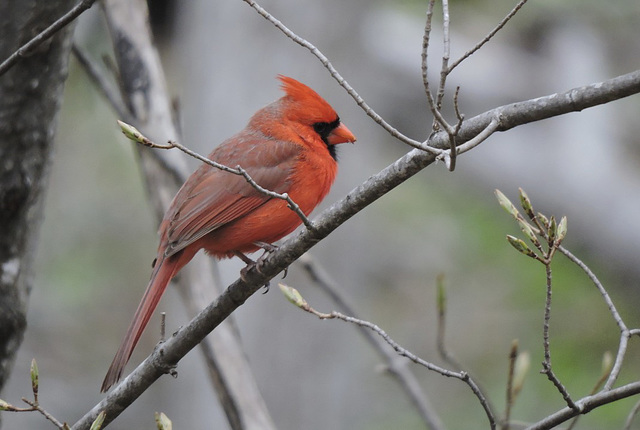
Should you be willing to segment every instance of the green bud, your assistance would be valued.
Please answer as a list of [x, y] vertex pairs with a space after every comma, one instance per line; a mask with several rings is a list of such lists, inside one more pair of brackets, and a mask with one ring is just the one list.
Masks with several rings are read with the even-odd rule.
[[605, 351], [603, 355], [602, 362], [602, 374], [603, 378], [608, 376], [612, 370], [614, 361], [613, 360], [613, 356], [611, 352], [609, 351]]
[[519, 188], [519, 195], [521, 204], [525, 212], [530, 219], [536, 218], [535, 217], [535, 216], [530, 199], [529, 198], [525, 191], [521, 188]]
[[525, 219], [520, 216], [519, 215], [516, 219], [520, 227], [520, 228], [530, 241], [534, 244], [538, 244], [540, 242], [539, 241], [535, 233], [537, 230], [536, 228], [535, 232], [533, 228]]
[[557, 224], [554, 216], [551, 216], [549, 223], [548, 232], [548, 236], [550, 243], [555, 241], [557, 237]]
[[136, 128], [131, 125], [119, 120], [117, 120], [118, 125], [120, 126], [121, 130], [125, 136], [129, 139], [134, 141], [138, 143], [142, 143], [142, 133], [137, 130]]
[[32, 390], [37, 399], [37, 397], [39, 386], [39, 376], [38, 367], [35, 358], [33, 358], [31, 363], [30, 372], [31, 381], [32, 385]]
[[8, 411], [12, 410], [12, 406], [4, 400], [0, 399], [0, 411]]
[[559, 245], [564, 239], [567, 233], [567, 217], [563, 216], [560, 221], [557, 228], [557, 233], [556, 244]]
[[545, 228], [548, 228], [549, 226], [549, 219], [543, 214], [539, 212], [537, 216], [540, 221]]
[[500, 190], [496, 189], [495, 194], [501, 207], [515, 218], [517, 218], [519, 214], [518, 210], [517, 209], [511, 202]]
[[525, 380], [527, 375], [530, 368], [530, 354], [526, 351], [519, 354], [516, 359], [514, 367], [514, 372], [512, 388], [512, 396], [516, 397], [522, 389]]
[[536, 258], [536, 254], [530, 249], [524, 241], [520, 239], [510, 235], [506, 235], [507, 239], [510, 244], [517, 250], [523, 254], [533, 258]]
[[101, 411], [92, 424], [90, 428], [90, 430], [100, 430], [102, 427], [102, 423], [103, 425], [106, 416], [106, 412], [105, 411]]
[[279, 287], [281, 291], [287, 299], [292, 303], [300, 308], [304, 309], [308, 308], [308, 304], [306, 301], [296, 289], [288, 286], [282, 283], [278, 283]]
[[160, 412], [161, 413], [156, 412], [155, 415], [155, 419], [157, 426], [158, 430], [172, 430], [172, 423], [171, 421], [164, 413]]

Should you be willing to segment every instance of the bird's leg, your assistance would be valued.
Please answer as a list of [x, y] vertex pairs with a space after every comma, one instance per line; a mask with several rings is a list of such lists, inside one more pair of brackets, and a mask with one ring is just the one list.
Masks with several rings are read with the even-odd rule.
[[276, 245], [261, 241], [252, 242], [259, 247], [265, 251], [265, 254], [274, 252], [280, 248]]
[[263, 266], [266, 259], [271, 253], [275, 252], [278, 248], [277, 246], [269, 243], [260, 241], [255, 241], [253, 245], [259, 246], [264, 251], [262, 255], [256, 260], [256, 268], [261, 274], [261, 267]]
[[[255, 267], [258, 272], [261, 273], [261, 267], [264, 263], [269, 255], [274, 252], [278, 250], [278, 246], [266, 242], [260, 241], [256, 241], [254, 244], [264, 250], [264, 253], [255, 261], [251, 259], [241, 252], [239, 251], [233, 251], [234, 255], [241, 259], [247, 266], [240, 271], [240, 275], [242, 279], [246, 282], [246, 274], [251, 268]], [[288, 267], [284, 269], [283, 279], [285, 278], [288, 272]], [[269, 290], [269, 282], [264, 285], [266, 289], [265, 293]]]
[[[256, 270], [261, 274], [260, 270], [261, 258], [257, 262], [251, 259], [241, 252], [239, 251], [233, 251], [234, 255], [241, 259], [246, 265], [246, 267], [242, 268], [240, 272], [240, 276], [243, 281], [247, 282], [246, 275], [251, 268], [256, 267]], [[265, 289], [264, 293], [268, 292], [269, 288], [269, 282], [264, 284]]]
[[234, 255], [241, 259], [248, 266], [244, 269], [245, 273], [252, 267], [255, 266], [257, 271], [262, 274], [261, 267], [268, 256], [270, 254], [278, 249], [278, 247], [272, 244], [257, 241], [253, 243], [258, 246], [264, 250], [264, 253], [255, 261], [251, 259], [241, 252], [239, 251], [233, 251]]
[[242, 260], [248, 266], [252, 266], [256, 264], [256, 262], [248, 257], [246, 255], [239, 251], [233, 251], [233, 254]]

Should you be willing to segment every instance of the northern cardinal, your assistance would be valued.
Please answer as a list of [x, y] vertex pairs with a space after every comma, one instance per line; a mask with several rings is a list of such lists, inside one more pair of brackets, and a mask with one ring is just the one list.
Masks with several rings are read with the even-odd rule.
[[[249, 264], [251, 260], [243, 254], [253, 252], [280, 239], [294, 230], [302, 223], [300, 217], [289, 208], [284, 200], [271, 198], [258, 191], [241, 176], [203, 164], [186, 181], [175, 196], [159, 228], [160, 241], [150, 281], [102, 384], [101, 391], [105, 392], [120, 379], [124, 368], [170, 280], [202, 249], [216, 258], [240, 257]], [[355, 141], [355, 137], [341, 121], [333, 108], [311, 88], [291, 78], [279, 75], [285, 96], [256, 112], [242, 131], [222, 143], [208, 156], [211, 160], [233, 168], [240, 166], [263, 188], [279, 193], [287, 193], [307, 216], [328, 193], [337, 173], [336, 144]]]

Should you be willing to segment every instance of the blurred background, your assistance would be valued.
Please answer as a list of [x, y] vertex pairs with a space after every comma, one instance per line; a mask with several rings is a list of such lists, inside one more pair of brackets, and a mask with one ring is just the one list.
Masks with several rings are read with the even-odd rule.
[[[498, 188], [516, 202], [518, 186], [525, 189], [539, 212], [569, 218], [566, 245], [600, 276], [629, 327], [640, 327], [640, 228], [640, 172], [640, 99], [635, 97], [498, 134], [458, 160], [456, 172], [448, 172], [442, 164], [433, 165], [353, 218], [310, 252], [329, 271], [345, 297], [364, 318], [378, 324], [400, 344], [427, 360], [441, 363], [436, 351], [436, 277], [443, 273], [448, 294], [447, 341], [451, 351], [486, 389], [497, 411], [503, 410], [509, 348], [514, 339], [531, 354], [532, 367], [511, 417], [517, 421], [534, 422], [564, 406], [560, 395], [539, 371], [542, 358], [542, 323], [545, 289], [544, 267], [512, 250], [504, 235], [519, 233], [517, 226], [497, 204], [492, 190]], [[72, 59], [41, 234], [26, 337], [4, 396], [12, 404], [30, 394], [29, 363], [35, 356], [40, 369], [40, 402], [55, 417], [72, 424], [101, 399], [100, 383], [146, 285], [157, 244], [155, 216], [148, 204], [132, 144], [119, 133], [115, 116], [77, 64]], [[370, 120], [332, 79], [319, 62], [239, 0], [152, 1], [151, 6], [171, 92], [179, 102], [185, 144], [203, 154], [244, 126], [254, 111], [281, 96], [275, 76], [284, 73], [312, 86], [333, 105], [359, 142], [341, 147], [339, 176], [324, 208], [409, 150]], [[380, 361], [351, 325], [336, 321], [320, 321], [290, 305], [275, 287], [266, 294], [256, 294], [235, 313], [247, 355], [278, 429], [422, 429], [424, 425], [394, 380], [380, 370]], [[548, 0], [529, 3], [489, 44], [456, 69], [449, 80], [447, 102], [460, 84], [460, 108], [467, 118], [500, 105], [544, 95], [603, 80], [637, 69], [640, 63], [640, 6], [636, 0]], [[421, 84], [420, 58], [426, 2], [353, 0], [297, 1], [265, 0], [260, 4], [293, 30], [316, 45], [369, 104], [392, 125], [417, 140], [427, 139], [432, 121]], [[604, 303], [587, 277], [560, 255], [553, 265], [555, 286], [551, 331], [553, 368], [575, 399], [588, 394], [600, 375], [603, 352], [616, 351], [619, 333]], [[164, 411], [178, 429], [229, 428], [206, 376], [199, 352], [193, 351], [178, 366], [179, 379], [163, 377], [109, 427], [115, 429], [153, 429], [153, 411]], [[485, 413], [466, 385], [409, 364], [449, 429], [487, 428]], [[487, 34], [516, 3], [503, 0], [466, 0], [451, 4], [452, 59], [459, 56]], [[80, 17], [76, 40], [97, 59], [111, 52], [99, 7]], [[636, 399], [627, 399], [582, 417], [579, 429], [621, 428]], [[319, 311], [336, 308], [294, 264], [287, 279]], [[167, 332], [188, 322], [176, 291], [168, 290], [158, 310], [167, 311]], [[35, 414], [4, 414], [5, 429], [48, 429], [51, 425]], [[619, 384], [638, 379], [640, 347], [632, 341]], [[153, 320], [129, 365], [129, 372], [151, 351], [158, 338]], [[440, 18], [437, 13], [429, 64], [436, 80], [440, 62]], [[236, 279], [242, 263], [230, 259], [218, 265], [226, 284]]]

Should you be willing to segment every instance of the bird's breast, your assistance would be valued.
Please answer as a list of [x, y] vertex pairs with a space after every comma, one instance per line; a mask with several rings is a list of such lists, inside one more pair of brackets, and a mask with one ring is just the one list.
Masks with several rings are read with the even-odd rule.
[[[283, 200], [274, 198], [267, 201], [259, 207], [243, 216], [210, 233], [202, 239], [201, 247], [209, 253], [219, 257], [231, 257], [234, 251], [250, 253], [259, 249], [254, 243], [259, 242], [273, 243], [295, 230], [302, 222], [299, 216], [287, 206], [287, 202]], [[315, 154], [307, 153], [303, 151], [292, 167], [287, 179], [288, 185], [284, 191], [300, 208], [305, 215], [309, 215], [328, 193], [336, 176], [337, 168], [335, 161], [328, 156], [324, 158]]]

